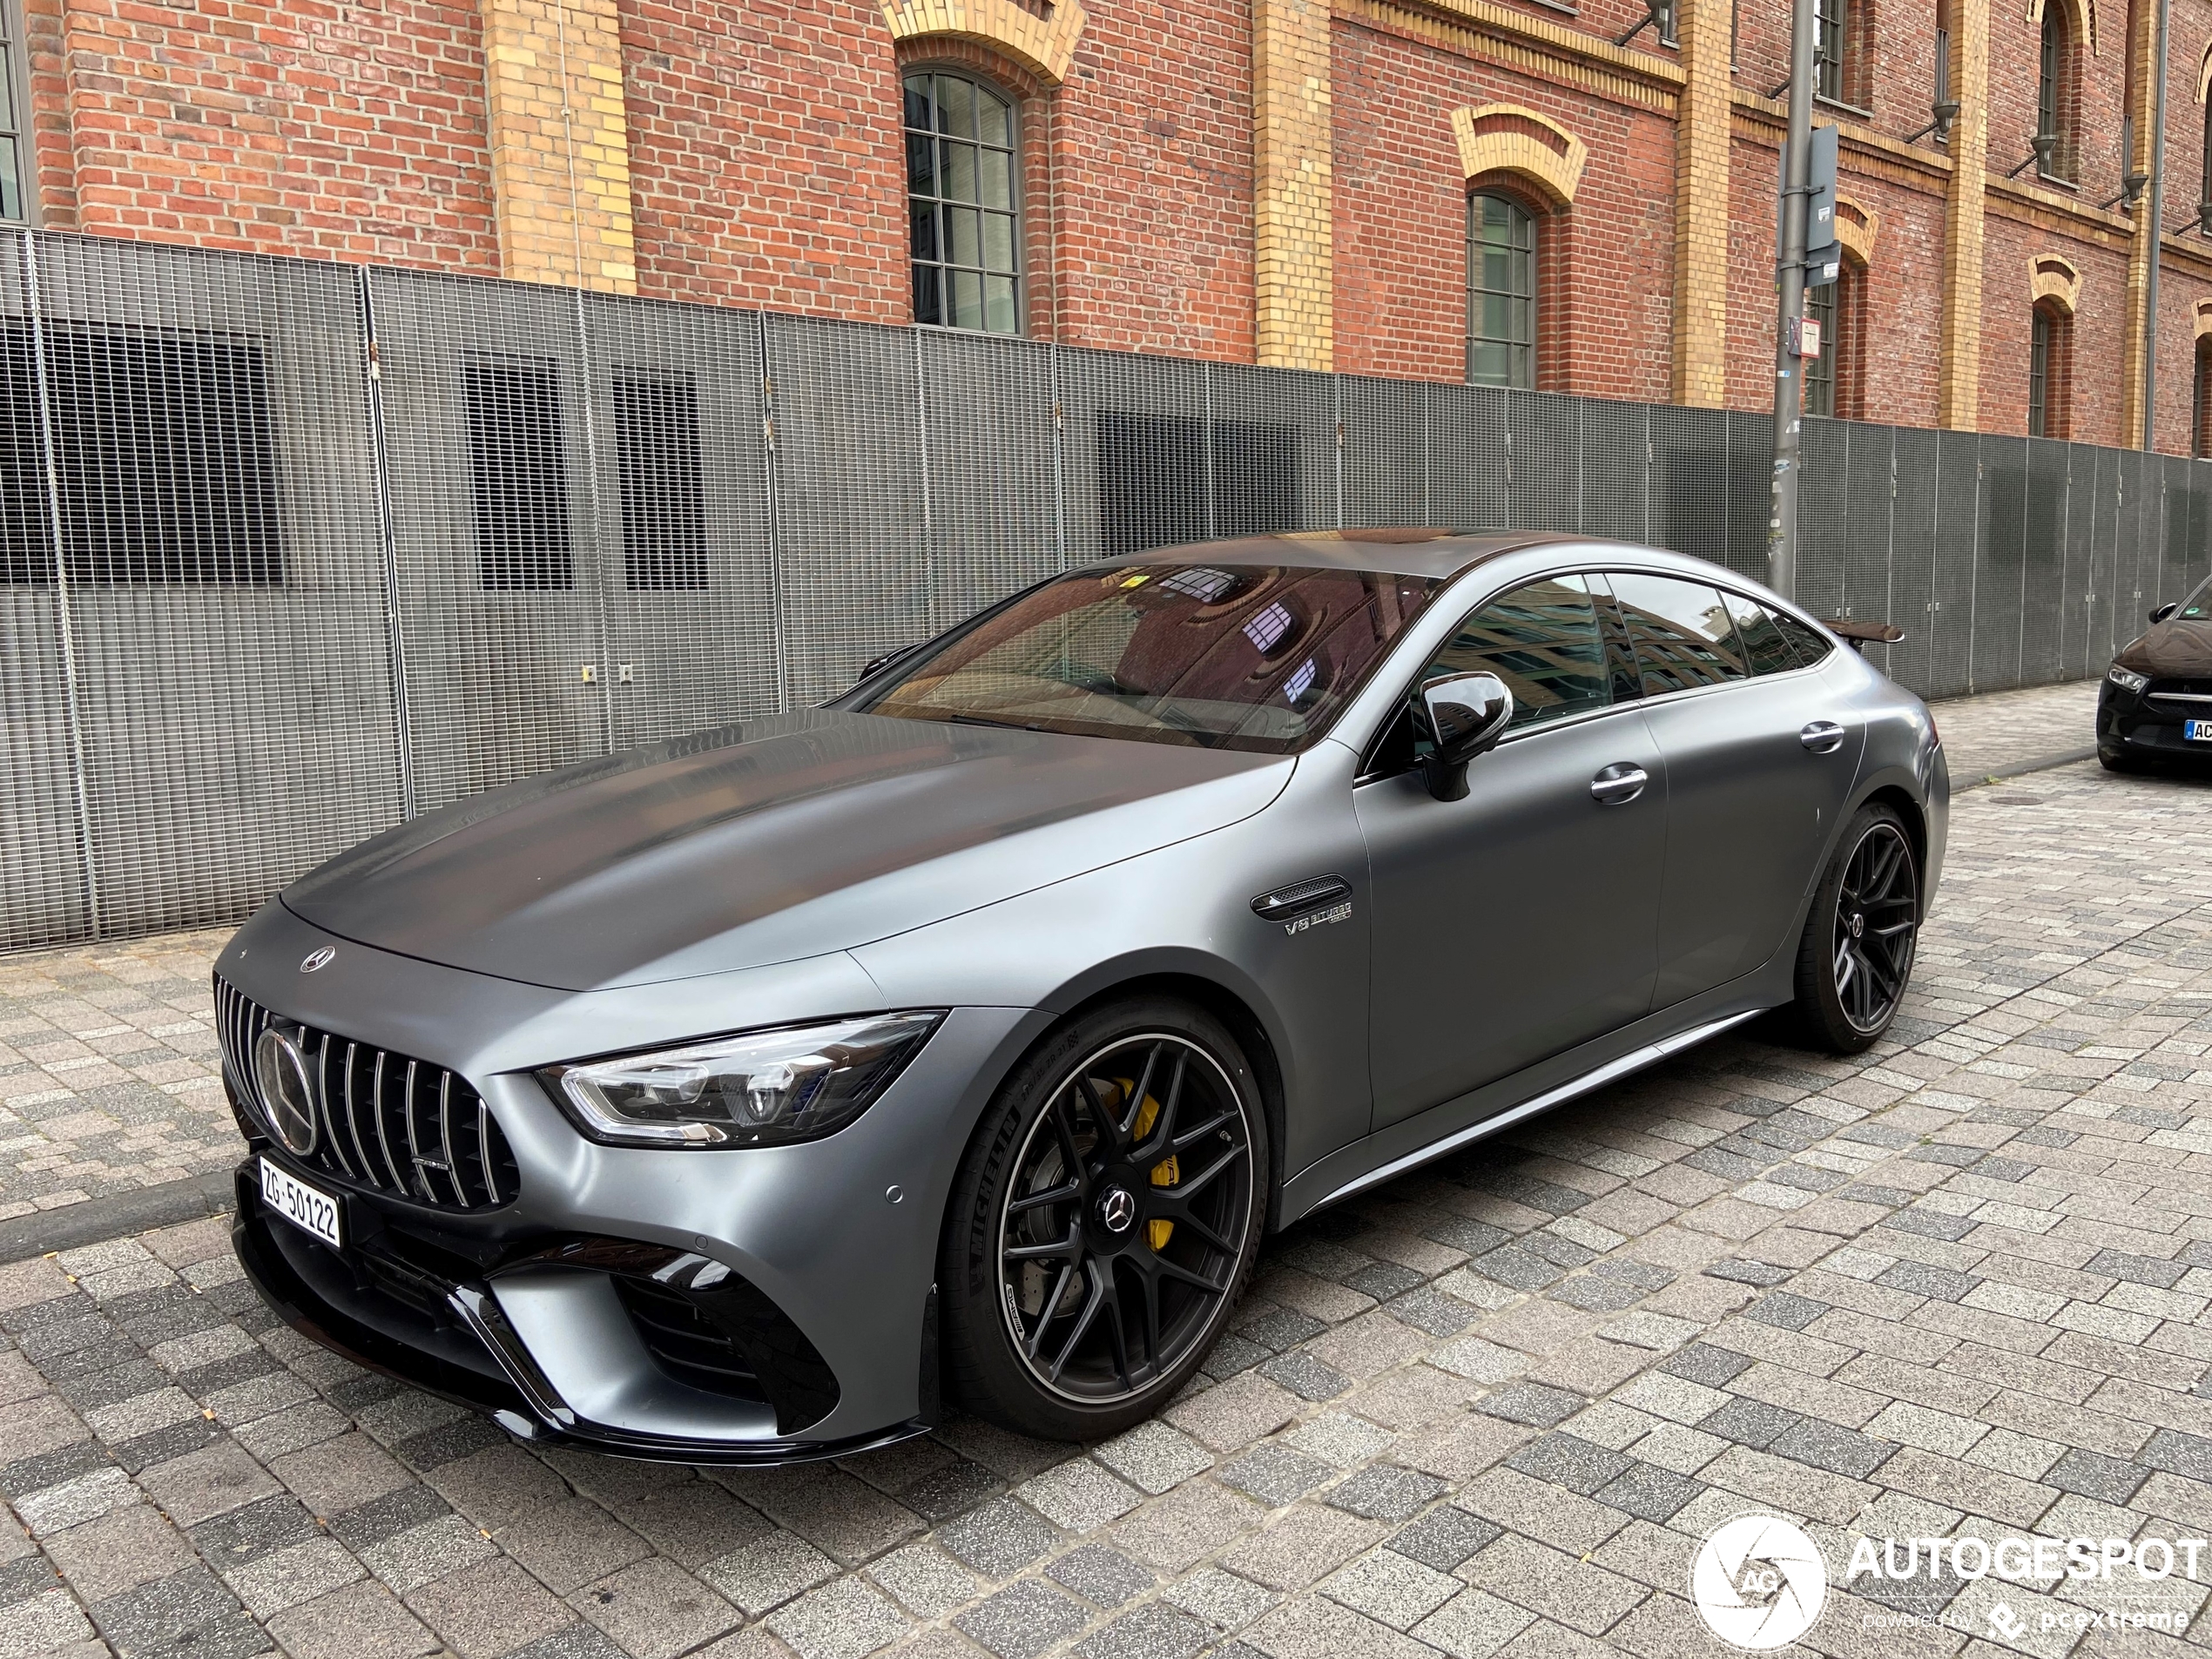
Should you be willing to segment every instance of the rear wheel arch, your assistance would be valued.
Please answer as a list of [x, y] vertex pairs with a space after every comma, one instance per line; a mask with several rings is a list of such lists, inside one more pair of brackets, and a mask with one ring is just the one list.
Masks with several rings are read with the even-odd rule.
[[1854, 803], [1851, 812], [1843, 816], [1845, 826], [1859, 809], [1872, 805], [1886, 806], [1897, 813], [1903, 823], [1922, 882], [1922, 908], [1925, 914], [1929, 897], [1926, 884], [1929, 832], [1924, 806], [1912, 794], [1894, 782], [1877, 786]]

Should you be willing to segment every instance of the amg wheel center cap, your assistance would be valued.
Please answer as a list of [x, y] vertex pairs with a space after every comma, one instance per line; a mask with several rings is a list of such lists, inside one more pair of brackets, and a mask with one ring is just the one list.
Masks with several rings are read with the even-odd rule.
[[1865, 920], [1864, 914], [1859, 913], [1853, 913], [1848, 919], [1847, 924], [1848, 931], [1854, 939], [1863, 937], [1865, 927]]
[[1100, 1199], [1098, 1204], [1098, 1219], [1109, 1232], [1118, 1235], [1128, 1231], [1136, 1217], [1136, 1204], [1132, 1195], [1125, 1189], [1117, 1186], [1109, 1190]]

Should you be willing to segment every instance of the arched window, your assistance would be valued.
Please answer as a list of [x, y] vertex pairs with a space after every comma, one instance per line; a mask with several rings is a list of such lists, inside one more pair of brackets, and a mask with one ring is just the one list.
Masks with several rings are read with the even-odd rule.
[[1020, 208], [1018, 196], [1018, 111], [1013, 102], [980, 81], [963, 75], [934, 71], [905, 77], [905, 132], [909, 177], [910, 227], [914, 316], [916, 322], [1001, 334], [1018, 334], [1022, 326]]
[[2212, 336], [2199, 337], [2195, 345], [2192, 409], [2193, 413], [2191, 452], [2196, 458], [2212, 458]]
[[1533, 388], [1536, 382], [1537, 240], [1534, 218], [1516, 202], [1502, 195], [1478, 192], [1468, 198], [1467, 342], [1467, 380], [1473, 384]]
[[2038, 301], [2032, 313], [2027, 423], [2030, 436], [2060, 438], [2069, 436], [2072, 318], [2055, 301]]
[[1820, 356], [1806, 361], [1804, 378], [1804, 413], [1833, 418], [1838, 413], [1838, 367], [1843, 356], [1842, 330], [1847, 307], [1841, 302], [1848, 274], [1840, 271], [1837, 281], [1806, 290], [1805, 315], [1818, 325]]
[[2200, 201], [2198, 206], [2198, 227], [2201, 234], [2212, 236], [2212, 97], [2207, 97], [2205, 109], [2201, 169]]
[[2064, 0], [2044, 0], [2041, 30], [2036, 132], [2039, 169], [2044, 177], [2070, 182], [2074, 172], [2070, 74], [2072, 45], [2071, 30]]

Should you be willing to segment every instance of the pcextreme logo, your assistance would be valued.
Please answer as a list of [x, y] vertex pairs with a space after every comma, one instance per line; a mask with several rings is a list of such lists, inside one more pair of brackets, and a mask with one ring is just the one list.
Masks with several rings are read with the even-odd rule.
[[1728, 1521], [1708, 1535], [1694, 1559], [1690, 1587], [1692, 1598], [1709, 1629], [1730, 1644], [1752, 1651], [1772, 1649], [1796, 1641], [1817, 1620], [1826, 1598], [1826, 1572], [1821, 1553], [1812, 1539], [1791, 1521], [1754, 1514]]

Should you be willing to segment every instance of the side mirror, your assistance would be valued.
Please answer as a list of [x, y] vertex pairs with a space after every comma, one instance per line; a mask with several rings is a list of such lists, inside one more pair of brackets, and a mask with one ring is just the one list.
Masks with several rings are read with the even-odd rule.
[[895, 664], [921, 648], [921, 643], [904, 644], [868, 661], [860, 670], [858, 681], [865, 681], [880, 671]]
[[2159, 605], [2148, 613], [2148, 620], [2154, 624], [2162, 623], [2171, 618], [2178, 610], [2178, 604], [2175, 603], [2168, 603]]
[[1509, 691], [1499, 676], [1479, 671], [1434, 678], [1420, 687], [1420, 706], [1434, 747], [1424, 763], [1425, 782], [1437, 800], [1455, 801], [1467, 796], [1466, 770], [1470, 761], [1496, 745], [1511, 720], [1515, 705]]

